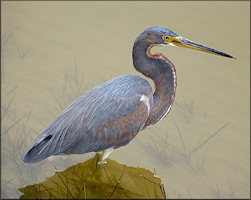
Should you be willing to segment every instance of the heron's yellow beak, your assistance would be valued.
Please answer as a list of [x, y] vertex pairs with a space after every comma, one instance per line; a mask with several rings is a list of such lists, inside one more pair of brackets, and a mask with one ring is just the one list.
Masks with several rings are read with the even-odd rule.
[[174, 37], [170, 36], [166, 37], [166, 35], [164, 39], [165, 43], [169, 44], [173, 44], [175, 46], [187, 48], [201, 51], [218, 55], [222, 56], [236, 59], [236, 58], [230, 55], [225, 53], [209, 47], [202, 45], [196, 43], [192, 41], [179, 36], [180, 37]]

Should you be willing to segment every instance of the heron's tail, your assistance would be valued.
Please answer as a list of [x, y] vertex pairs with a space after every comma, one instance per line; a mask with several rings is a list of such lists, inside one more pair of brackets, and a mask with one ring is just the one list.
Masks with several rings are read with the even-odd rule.
[[45, 148], [52, 137], [51, 135], [46, 136], [48, 137], [41, 138], [37, 138], [37, 139], [26, 152], [22, 155], [21, 160], [26, 163], [35, 163], [45, 159], [52, 155], [49, 151], [45, 149]]

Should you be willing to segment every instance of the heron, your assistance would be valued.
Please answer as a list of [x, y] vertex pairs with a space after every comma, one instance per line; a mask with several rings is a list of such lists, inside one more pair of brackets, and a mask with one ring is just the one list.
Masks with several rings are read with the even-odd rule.
[[153, 80], [155, 87], [154, 93], [149, 82], [141, 77], [136, 75], [123, 75], [108, 81], [98, 86], [79, 97], [57, 116], [53, 122], [47, 126], [23, 155], [22, 154], [21, 160], [26, 163], [35, 163], [55, 155], [84, 154], [90, 152], [103, 152], [100, 164], [106, 163], [105, 160], [113, 150], [126, 145], [141, 131], [155, 124], [164, 118], [169, 113], [174, 101], [176, 92], [177, 82], [176, 70], [174, 65], [164, 54], [160, 53], [152, 54], [151, 49], [155, 46], [174, 46], [187, 48], [201, 51], [235, 59], [233, 56], [206, 46], [198, 44], [190, 40], [183, 38], [167, 28], [159, 26], [153, 26], [145, 30], [138, 36], [134, 42], [132, 53], [134, 68], [145, 76]]

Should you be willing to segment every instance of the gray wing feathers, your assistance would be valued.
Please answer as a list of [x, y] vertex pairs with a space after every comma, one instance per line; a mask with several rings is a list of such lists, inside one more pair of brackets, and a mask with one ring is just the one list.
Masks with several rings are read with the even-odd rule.
[[[140, 96], [146, 94], [152, 102], [152, 90], [150, 84], [144, 79], [138, 76], [130, 75], [126, 75], [111, 80], [97, 87], [83, 95], [76, 100], [63, 111], [39, 136], [27, 151], [21, 158], [24, 162], [37, 162], [46, 158], [52, 155], [62, 154], [67, 153], [67, 151], [81, 142], [81, 149], [78, 149], [75, 153], [83, 153], [92, 151], [96, 151], [100, 149], [105, 148], [111, 144], [92, 144], [89, 140], [94, 139], [99, 140], [101, 136], [93, 133], [97, 128], [97, 126], [105, 121], [114, 121], [134, 112], [140, 102]], [[103, 135], [103, 139], [110, 137], [108, 134]]]

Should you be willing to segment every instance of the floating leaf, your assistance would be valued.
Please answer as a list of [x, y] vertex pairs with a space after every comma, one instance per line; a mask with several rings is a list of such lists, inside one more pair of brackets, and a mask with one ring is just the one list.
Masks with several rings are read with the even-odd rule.
[[43, 182], [38, 184], [28, 186], [24, 188], [19, 188], [19, 191], [25, 193], [19, 198], [24, 199], [85, 199], [96, 198], [100, 199], [103, 198], [107, 199], [112, 198], [120, 199], [128, 198], [132, 199], [133, 198], [166, 198], [163, 184], [161, 184], [161, 179], [148, 170], [141, 168], [130, 167], [118, 163], [110, 159], [107, 159], [107, 164], [102, 165], [98, 165], [99, 154], [94, 157], [94, 158], [70, 167], [62, 172], [56, 172], [54, 175]]

